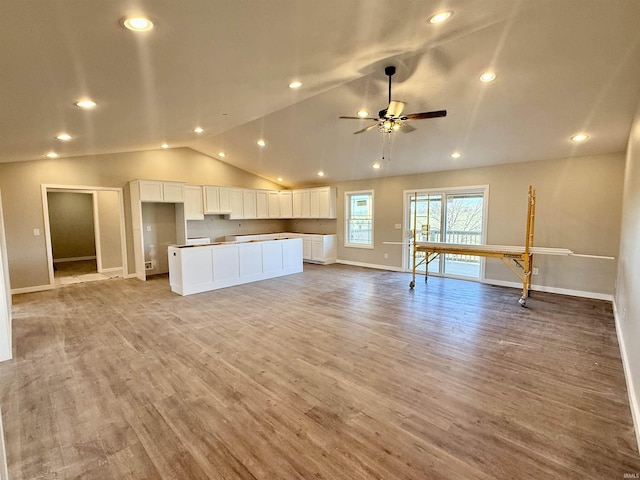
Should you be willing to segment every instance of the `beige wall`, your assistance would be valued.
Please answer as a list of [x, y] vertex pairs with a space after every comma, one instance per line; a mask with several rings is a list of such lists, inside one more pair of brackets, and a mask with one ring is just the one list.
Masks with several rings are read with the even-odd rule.
[[[402, 268], [402, 245], [384, 245], [383, 242], [403, 242], [402, 231], [395, 229], [395, 224], [403, 224], [403, 190], [489, 185], [489, 200], [487, 244], [524, 245], [528, 185], [533, 185], [537, 190], [537, 204], [535, 244], [539, 246], [568, 248], [578, 253], [617, 257], [618, 251], [624, 168], [624, 154], [613, 154], [533, 162], [464, 170], [447, 171], [417, 175], [366, 180], [338, 184], [337, 210], [338, 256], [340, 260], [397, 268]], [[540, 275], [533, 278], [533, 284], [551, 289], [562, 289], [606, 295], [612, 295], [616, 273], [616, 261], [572, 257], [547, 257], [538, 255], [534, 259], [534, 265], [540, 269]], [[371, 250], [344, 247], [344, 192], [374, 189], [374, 236], [375, 248]], [[518, 282], [517, 278], [498, 260], [488, 259], [486, 265], [486, 279], [499, 281]]]
[[625, 362], [625, 370], [630, 397], [632, 410], [636, 424], [636, 434], [640, 440], [638, 429], [640, 417], [638, 401], [640, 394], [640, 351], [637, 347], [636, 343], [640, 337], [640, 195], [640, 105], [632, 128], [627, 151], [624, 185], [624, 194], [620, 249], [616, 294], [614, 299], [616, 310], [618, 333]]
[[93, 209], [93, 193], [47, 192], [50, 224], [51, 246], [54, 261], [84, 257], [95, 257], [96, 253], [95, 242], [95, 231]]
[[[217, 184], [252, 188], [279, 189], [279, 185], [187, 148], [172, 149], [57, 159], [44, 159], [25, 162], [0, 163], [0, 189], [3, 193], [5, 209], [5, 222], [11, 284], [14, 289], [43, 286], [49, 283], [41, 191], [41, 184], [51, 184], [75, 186], [124, 187], [128, 181], [135, 179], [150, 179], [173, 180], [196, 184]], [[130, 235], [127, 236], [128, 254], [132, 252]], [[40, 228], [41, 236], [34, 236], [33, 228]], [[125, 218], [130, 218], [125, 207]], [[132, 230], [127, 226], [127, 234]]]
[[100, 254], [101, 266], [103, 270], [122, 268], [122, 249], [120, 215], [120, 203], [119, 192], [112, 190], [100, 190], [96, 192], [98, 204], [98, 216], [100, 239]]

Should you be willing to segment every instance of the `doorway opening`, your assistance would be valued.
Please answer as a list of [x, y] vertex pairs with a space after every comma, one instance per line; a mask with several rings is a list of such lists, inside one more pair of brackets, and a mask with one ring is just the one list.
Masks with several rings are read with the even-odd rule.
[[[413, 263], [411, 243], [413, 229], [416, 228], [416, 242], [439, 242], [478, 245], [486, 243], [486, 229], [488, 198], [488, 186], [453, 188], [430, 190], [405, 191], [404, 224], [405, 237], [404, 246], [404, 271], [411, 271]], [[436, 256], [428, 265], [424, 263], [416, 269], [416, 273], [425, 273], [427, 268], [430, 275], [479, 280], [484, 279], [484, 258], [470, 255], [448, 254]]]
[[123, 276], [126, 257], [124, 235], [124, 222], [122, 193], [121, 189], [83, 187], [43, 186], [43, 207], [45, 215], [45, 231], [49, 264], [49, 277], [51, 287], [106, 279]]

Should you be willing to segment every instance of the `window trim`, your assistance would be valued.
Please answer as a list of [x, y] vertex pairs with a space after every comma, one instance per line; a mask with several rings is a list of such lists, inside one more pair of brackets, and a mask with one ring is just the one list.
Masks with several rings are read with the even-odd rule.
[[[345, 192], [345, 201], [344, 246], [348, 248], [374, 249], [374, 220], [375, 210], [374, 206], [375, 202], [374, 193], [374, 189], [366, 189], [368, 190], [348, 191]], [[371, 199], [371, 240], [370, 244], [349, 243], [350, 234], [350, 230], [349, 226], [350, 222], [351, 205], [350, 198], [355, 195], [369, 195]]]

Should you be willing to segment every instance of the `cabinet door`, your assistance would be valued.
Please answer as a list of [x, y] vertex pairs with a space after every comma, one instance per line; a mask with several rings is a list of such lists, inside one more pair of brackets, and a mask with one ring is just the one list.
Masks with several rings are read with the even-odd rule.
[[269, 202], [268, 197], [269, 193], [266, 191], [255, 191], [256, 201], [256, 218], [269, 218]]
[[256, 206], [256, 190], [243, 190], [243, 218], [248, 219], [255, 218], [257, 217]]
[[311, 259], [315, 261], [323, 262], [325, 257], [324, 252], [324, 245], [322, 237], [317, 238], [314, 236], [311, 243], [312, 250], [311, 255]]
[[219, 187], [213, 186], [204, 186], [205, 208], [205, 213], [210, 214], [216, 214], [220, 212], [220, 204]]
[[303, 259], [307, 260], [311, 260], [312, 258], [312, 240], [310, 236], [304, 236], [303, 239]]
[[276, 191], [269, 191], [268, 194], [268, 218], [281, 218], [280, 199], [280, 192]]
[[184, 202], [184, 185], [180, 183], [172, 182], [163, 182], [163, 201], [169, 203], [180, 203]]
[[203, 189], [201, 186], [185, 186], [184, 196], [184, 204], [185, 220], [204, 220]]
[[139, 186], [140, 202], [163, 202], [163, 182], [159, 181], [141, 180], [139, 182]]
[[230, 190], [232, 189], [225, 187], [219, 187], [219, 213], [230, 213], [232, 210], [231, 205]]
[[331, 189], [327, 187], [318, 190], [319, 201], [319, 205], [318, 218], [332, 218], [331, 211], [331, 196], [330, 198]]
[[309, 202], [310, 204], [309, 217], [314, 218], [320, 218], [320, 193], [319, 189], [314, 189], [309, 192], [309, 196], [310, 198]]
[[230, 207], [231, 213], [229, 219], [243, 219], [243, 191], [240, 189], [230, 189]]
[[[310, 218], [310, 190], [302, 190], [300, 191], [294, 191], [294, 218]], [[298, 194], [299, 211], [299, 215], [296, 216], [295, 212], [296, 206], [296, 194]]]
[[293, 218], [293, 196], [291, 191], [279, 191], [280, 209], [280, 218]]
[[302, 201], [303, 191], [294, 191], [292, 199], [292, 208], [293, 218], [302, 218]]

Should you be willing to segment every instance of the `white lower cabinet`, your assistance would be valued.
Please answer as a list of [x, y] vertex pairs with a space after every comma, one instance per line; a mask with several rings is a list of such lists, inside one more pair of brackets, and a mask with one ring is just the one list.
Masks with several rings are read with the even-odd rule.
[[253, 243], [219, 244], [196, 246], [172, 246], [168, 248], [169, 262], [169, 278], [172, 291], [181, 295], [188, 295], [257, 281], [302, 272], [302, 240], [297, 238], [284, 240], [261, 241]]
[[337, 255], [337, 236], [334, 234], [314, 234], [292, 233], [284, 232], [280, 233], [257, 235], [234, 235], [225, 237], [226, 242], [250, 242], [288, 238], [298, 238], [302, 239], [302, 257], [305, 262], [328, 264], [336, 263]]

